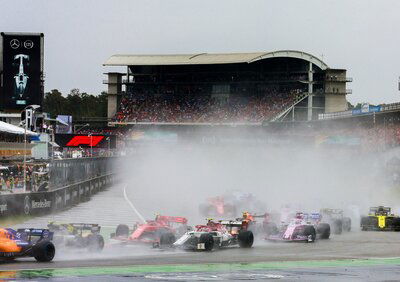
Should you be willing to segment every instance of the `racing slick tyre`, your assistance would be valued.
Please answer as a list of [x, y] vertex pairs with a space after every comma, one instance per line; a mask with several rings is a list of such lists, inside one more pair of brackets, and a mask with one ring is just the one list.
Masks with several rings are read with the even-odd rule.
[[331, 231], [330, 230], [330, 225], [326, 223], [321, 223], [317, 225], [316, 232], [319, 236], [320, 239], [329, 239]]
[[115, 234], [116, 237], [128, 237], [129, 235], [129, 228], [128, 226], [124, 224], [121, 224], [117, 226]]
[[242, 231], [238, 234], [238, 238], [239, 246], [242, 248], [251, 248], [253, 244], [254, 240], [254, 236], [252, 232], [250, 231]]
[[33, 255], [35, 259], [39, 262], [48, 262], [52, 261], [55, 255], [55, 247], [53, 243], [49, 241], [45, 241], [38, 243], [33, 249]]
[[351, 230], [351, 219], [348, 217], [344, 217], [343, 220], [343, 225], [342, 223], [343, 231], [348, 232], [352, 231]]
[[394, 218], [393, 221], [394, 231], [400, 231], [400, 218]]
[[172, 233], [168, 232], [166, 233], [162, 233], [160, 237], [160, 247], [163, 248], [168, 247], [172, 247], [173, 244], [176, 240], [175, 235]]
[[268, 236], [272, 235], [276, 235], [279, 231], [277, 225], [275, 223], [271, 222], [269, 223], [264, 223], [263, 225], [263, 229], [266, 235]]
[[316, 231], [314, 227], [315, 226], [306, 226], [304, 230], [304, 235], [307, 236], [308, 240], [306, 241], [310, 243], [315, 242], [316, 236]]
[[88, 250], [91, 252], [99, 252], [103, 250], [105, 242], [104, 241], [104, 237], [99, 234], [92, 234], [88, 236]]
[[336, 220], [335, 220], [332, 225], [333, 229], [332, 227], [333, 230], [332, 230], [335, 235], [339, 235], [342, 234], [343, 228], [343, 224], [342, 220], [338, 220], [340, 219]]
[[367, 231], [371, 229], [370, 226], [373, 224], [371, 218], [367, 216], [365, 216], [361, 218], [361, 224], [360, 222], [361, 230], [363, 231]]
[[214, 245], [214, 240], [212, 235], [208, 233], [204, 233], [206, 234], [201, 234], [198, 241], [199, 244], [204, 244], [204, 250], [207, 251], [211, 251], [213, 249]]

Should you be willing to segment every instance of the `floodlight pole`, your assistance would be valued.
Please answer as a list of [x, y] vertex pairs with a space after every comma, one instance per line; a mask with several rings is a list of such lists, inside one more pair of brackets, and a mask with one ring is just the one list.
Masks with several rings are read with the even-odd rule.
[[92, 147], [92, 133], [91, 133], [87, 136], [90, 136], [90, 157], [93, 157], [93, 155], [92, 152], [93, 154]]
[[111, 154], [110, 153], [110, 137], [107, 137], [108, 145], [108, 156], [109, 158]]
[[28, 108], [32, 109], [31, 115], [31, 119], [36, 109], [40, 108], [40, 106], [38, 105], [29, 105], [24, 108], [25, 113], [25, 117], [24, 136], [24, 150], [23, 169], [23, 177], [24, 181], [23, 190], [24, 194], [26, 191], [26, 160], [27, 142], [27, 129], [28, 123], [27, 110]]

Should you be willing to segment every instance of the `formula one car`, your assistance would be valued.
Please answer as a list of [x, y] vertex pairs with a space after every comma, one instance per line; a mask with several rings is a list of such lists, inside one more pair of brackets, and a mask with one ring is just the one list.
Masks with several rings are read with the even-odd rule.
[[317, 232], [313, 224], [312, 224], [306, 220], [306, 217], [299, 213], [296, 217], [290, 220], [289, 224], [281, 226], [280, 230], [276, 230], [274, 233], [271, 229], [272, 232], [266, 236], [265, 240], [276, 241], [299, 242], [314, 242], [316, 239]]
[[221, 196], [212, 197], [207, 199], [207, 203], [201, 204], [199, 207], [199, 211], [202, 216], [234, 217], [238, 215], [238, 212], [245, 210], [260, 210], [264, 208], [264, 205], [259, 201], [256, 198], [253, 194], [249, 193], [245, 193], [237, 191], [228, 192]]
[[29, 62], [29, 56], [24, 54], [19, 54], [14, 56], [14, 60], [19, 60], [19, 73], [14, 76], [16, 89], [16, 93], [18, 97], [18, 98], [22, 98], [23, 95], [27, 86], [29, 77], [24, 71], [24, 59], [26, 61], [25, 62]]
[[349, 217], [345, 217], [344, 214], [343, 210], [339, 209], [333, 209], [325, 208], [320, 210], [320, 213], [322, 217], [321, 221], [325, 223], [328, 223], [331, 227], [332, 232], [335, 234], [341, 234], [343, 231], [348, 232], [351, 230], [351, 220]]
[[319, 213], [297, 213], [300, 214], [304, 217], [305, 221], [313, 225], [316, 231], [317, 237], [319, 239], [328, 239], [330, 238], [331, 230], [330, 224], [322, 221], [322, 215]]
[[248, 222], [244, 221], [222, 220], [218, 222], [215, 222], [211, 219], [209, 219], [206, 225], [196, 225], [194, 231], [188, 231], [173, 244], [174, 247], [181, 248], [187, 250], [197, 250], [210, 251], [217, 247], [220, 248], [238, 245], [243, 248], [248, 248], [252, 247], [254, 240], [254, 236], [251, 230], [247, 230]]
[[371, 230], [376, 231], [400, 231], [400, 217], [395, 215], [391, 213], [391, 207], [377, 206], [379, 207], [371, 207], [368, 216], [363, 216], [361, 219], [361, 227], [362, 231], [367, 231]]
[[255, 214], [251, 214], [248, 212], [243, 212], [242, 217], [236, 219], [237, 221], [241, 220], [243, 221], [247, 221], [248, 226], [247, 229], [251, 231], [252, 231], [255, 236], [260, 235], [268, 235], [275, 234], [278, 232], [278, 228], [276, 222], [280, 220], [277, 219], [279, 218], [279, 214], [269, 213], [260, 214], [260, 215]]
[[313, 242], [317, 239], [329, 239], [330, 233], [330, 228], [329, 224], [320, 222], [321, 216], [317, 213], [313, 213], [309, 214], [307, 213], [297, 212], [294, 217], [289, 220], [289, 222], [282, 222], [279, 226], [274, 222], [264, 222], [264, 228], [266, 235], [265, 239], [275, 241], [300, 241]]
[[104, 247], [104, 239], [100, 232], [101, 227], [97, 224], [73, 223], [62, 223], [50, 222], [48, 225], [49, 230], [54, 233], [53, 238], [54, 244], [58, 247], [74, 248], [85, 249], [92, 252], [96, 252], [101, 251]]
[[187, 219], [183, 217], [167, 216], [157, 215], [155, 220], [149, 220], [145, 223], [141, 224], [135, 224], [132, 230], [127, 225], [121, 224], [116, 227], [116, 232], [111, 234], [111, 238], [110, 242], [113, 244], [119, 243], [120, 244], [136, 244], [138, 243], [151, 244], [155, 247], [171, 246], [175, 241], [177, 236], [179, 237], [186, 232], [189, 228], [187, 225]]
[[19, 257], [33, 257], [40, 262], [47, 262], [52, 261], [55, 255], [55, 247], [51, 241], [54, 234], [47, 229], [18, 229], [17, 231], [10, 228], [0, 228], [0, 259], [7, 260]]

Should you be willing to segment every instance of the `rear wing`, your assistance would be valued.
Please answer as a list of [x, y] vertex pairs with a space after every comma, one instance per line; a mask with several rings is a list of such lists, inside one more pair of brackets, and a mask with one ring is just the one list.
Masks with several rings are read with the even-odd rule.
[[343, 214], [343, 210], [342, 209], [338, 209], [324, 208], [325, 209], [321, 209], [320, 212], [320, 213], [331, 214]]
[[307, 215], [312, 219], [320, 219], [321, 218], [321, 214], [319, 213], [311, 213]]
[[391, 208], [389, 207], [380, 206], [376, 207], [370, 207], [370, 214], [381, 215], [386, 215], [391, 214]]
[[71, 232], [88, 230], [94, 233], [99, 232], [100, 232], [101, 228], [98, 224], [78, 223], [63, 223], [49, 222], [48, 227], [52, 230], [67, 230]]
[[187, 218], [183, 217], [173, 216], [167, 216], [157, 215], [155, 221], [168, 222], [172, 222], [176, 223], [187, 224], [188, 221]]
[[40, 237], [40, 239], [45, 239], [52, 240], [53, 238], [53, 232], [52, 232], [48, 229], [27, 228], [21, 228], [17, 230], [16, 238], [17, 237], [18, 237], [22, 239], [29, 240], [32, 238], [30, 237]]
[[308, 222], [313, 222], [321, 220], [322, 216], [320, 213], [298, 213], [296, 214], [301, 214], [303, 219]]
[[102, 227], [98, 224], [94, 224], [80, 223], [70, 223], [71, 226], [76, 229], [83, 230], [89, 230], [93, 232], [100, 232], [101, 228]]
[[239, 227], [243, 226], [243, 221], [233, 220], [221, 220], [218, 222], [222, 225], [229, 227]]
[[260, 214], [256, 215], [258, 214], [252, 215], [253, 218], [264, 218], [268, 216], [268, 214], [266, 213], [262, 214]]

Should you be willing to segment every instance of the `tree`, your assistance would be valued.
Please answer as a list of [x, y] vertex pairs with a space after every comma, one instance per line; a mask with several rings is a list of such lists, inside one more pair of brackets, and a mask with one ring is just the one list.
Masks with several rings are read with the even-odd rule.
[[63, 94], [56, 89], [54, 89], [49, 92], [45, 93], [45, 95], [43, 103], [43, 111], [46, 112], [50, 114], [50, 116], [55, 117], [59, 114], [66, 114], [68, 113], [64, 113], [65, 109], [66, 102], [66, 98], [61, 95]]
[[79, 119], [83, 117], [107, 117], [107, 94], [104, 92], [96, 96], [83, 92], [82, 94], [78, 88], [73, 88], [70, 92], [67, 97], [64, 97], [61, 92], [56, 89], [52, 90], [49, 92], [45, 93], [43, 104], [43, 110], [48, 113], [54, 118], [58, 115], [72, 115], [74, 120]]

